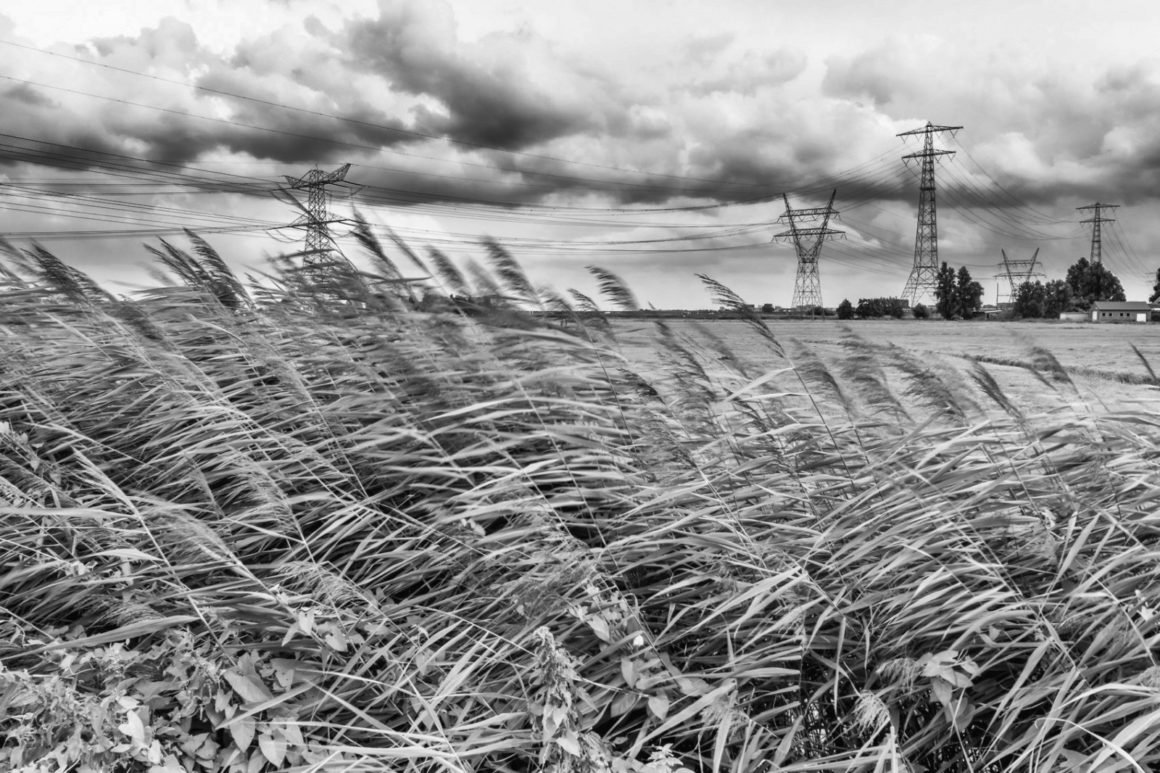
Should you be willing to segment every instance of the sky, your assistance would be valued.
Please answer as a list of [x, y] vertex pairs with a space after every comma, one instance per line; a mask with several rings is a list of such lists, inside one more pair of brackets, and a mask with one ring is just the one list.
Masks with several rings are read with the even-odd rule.
[[[791, 305], [798, 262], [786, 210], [834, 208], [818, 260], [823, 302], [900, 295], [914, 265], [920, 167], [921, 136], [897, 136], [931, 124], [963, 128], [936, 133], [936, 195], [939, 260], [968, 269], [985, 287], [985, 302], [1006, 298], [1003, 253], [1018, 272], [1036, 255], [1038, 278], [1061, 278], [1078, 257], [1091, 255], [1093, 203], [1120, 205], [1101, 212], [1101, 258], [1135, 300], [1148, 299], [1160, 258], [1160, 134], [1160, 10], [1138, 0], [889, 0], [714, 0], [536, 0], [102, 0], [0, 1], [0, 234], [22, 247], [37, 242], [120, 293], [157, 282], [146, 245], [184, 244], [183, 226], [199, 232], [243, 274], [267, 271], [269, 257], [299, 249], [304, 233], [291, 226], [300, 214], [279, 190], [315, 168], [327, 172], [351, 165], [342, 183], [328, 186], [330, 215], [339, 222], [360, 214], [385, 238], [389, 229], [422, 255], [437, 249], [462, 267], [486, 261], [483, 237], [504, 243], [537, 285], [597, 295], [593, 264], [622, 276], [645, 306], [705, 309], [713, 304], [696, 275], [708, 275], [755, 304]], [[356, 264], [370, 266], [343, 222], [334, 223], [337, 244]], [[819, 228], [821, 221], [799, 216], [797, 226]]]

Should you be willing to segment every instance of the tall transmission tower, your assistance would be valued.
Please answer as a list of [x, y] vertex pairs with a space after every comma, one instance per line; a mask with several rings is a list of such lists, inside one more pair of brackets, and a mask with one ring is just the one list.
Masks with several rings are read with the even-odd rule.
[[304, 248], [302, 252], [304, 263], [307, 267], [316, 268], [326, 263], [333, 245], [328, 226], [332, 221], [328, 212], [328, 198], [326, 186], [343, 182], [351, 165], [349, 163], [329, 172], [324, 172], [315, 167], [299, 178], [284, 176], [290, 190], [307, 190], [307, 200], [303, 214], [290, 226], [306, 229]]
[[959, 131], [962, 126], [935, 126], [928, 121], [925, 127], [898, 134], [899, 138], [923, 134], [923, 151], [903, 156], [903, 160], [922, 159], [920, 191], [914, 260], [912, 269], [902, 294], [913, 305], [922, 297], [934, 300], [939, 267], [935, 186], [935, 159], [940, 156], [951, 155], [954, 151], [935, 149], [933, 140], [935, 133]]
[[[788, 223], [789, 230], [774, 236], [774, 240], [783, 239], [793, 241], [798, 259], [792, 306], [802, 311], [815, 309], [823, 305], [818, 261], [822, 244], [825, 239], [845, 233], [828, 227], [831, 216], [838, 214], [832, 207], [836, 193], [836, 189], [825, 207], [794, 209], [790, 206], [787, 195], [783, 194], [786, 210], [778, 222]], [[820, 218], [820, 225], [799, 226], [802, 221], [817, 223]]]
[[1085, 220], [1080, 220], [1081, 224], [1092, 223], [1092, 232], [1091, 249], [1089, 259], [1091, 263], [1102, 263], [1101, 223], [1108, 222], [1115, 222], [1114, 218], [1101, 217], [1101, 210], [1118, 208], [1119, 204], [1102, 204], [1098, 201], [1093, 204], [1076, 208], [1080, 211], [1094, 210], [1094, 216]]
[[1010, 259], [1004, 249], [1000, 249], [1004, 260], [1001, 266], [1003, 273], [998, 275], [997, 278], [1007, 280], [1009, 284], [1009, 292], [1006, 303], [1014, 303], [1019, 288], [1023, 283], [1030, 282], [1036, 277], [1045, 277], [1044, 273], [1035, 270], [1039, 251], [1038, 247], [1031, 258], [1026, 260], [1014, 260]]

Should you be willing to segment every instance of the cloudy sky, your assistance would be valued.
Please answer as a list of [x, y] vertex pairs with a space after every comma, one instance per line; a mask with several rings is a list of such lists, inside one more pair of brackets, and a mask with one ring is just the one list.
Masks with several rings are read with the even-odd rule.
[[[297, 213], [273, 194], [286, 179], [351, 163], [346, 185], [332, 187], [335, 216], [358, 212], [424, 251], [434, 247], [462, 262], [483, 257], [477, 240], [488, 235], [505, 243], [539, 284], [595, 292], [584, 266], [601, 265], [626, 278], [643, 302], [660, 307], [708, 307], [695, 273], [709, 274], [754, 302], [790, 305], [797, 261], [792, 245], [772, 238], [786, 230], [784, 194], [793, 208], [822, 207], [834, 190], [840, 237], [823, 244], [820, 263], [824, 301], [900, 294], [913, 265], [919, 168], [901, 157], [921, 150], [920, 140], [896, 136], [930, 123], [964, 128], [936, 136], [936, 147], [956, 152], [940, 158], [937, 173], [940, 259], [969, 269], [995, 300], [1002, 254], [1024, 261], [1038, 250], [1042, 273], [1054, 279], [1090, 250], [1091, 212], [1075, 209], [1097, 201], [1122, 205], [1104, 212], [1103, 258], [1134, 298], [1147, 298], [1160, 258], [1160, 74], [1160, 12], [1144, 0], [924, 0], [783, 2], [779, 0], [342, 0], [38, 0], [0, 4], [0, 233], [24, 245], [34, 239], [97, 278], [124, 289], [149, 283], [147, 244], [191, 226], [240, 267], [262, 270], [266, 256], [293, 250], [302, 233], [286, 227]], [[357, 246], [339, 241], [357, 261]]]

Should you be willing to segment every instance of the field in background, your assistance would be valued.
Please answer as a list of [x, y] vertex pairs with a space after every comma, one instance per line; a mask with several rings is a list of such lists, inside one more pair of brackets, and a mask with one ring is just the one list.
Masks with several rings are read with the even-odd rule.
[[[886, 355], [895, 346], [948, 374], [957, 373], [965, 382], [974, 363], [984, 363], [1016, 403], [1032, 411], [1081, 401], [1092, 409], [1121, 409], [1135, 405], [1160, 410], [1160, 390], [1148, 368], [1160, 371], [1160, 325], [1108, 325], [1042, 322], [972, 322], [871, 320], [867, 321], [778, 321], [767, 323], [773, 335], [791, 349], [796, 343], [821, 357], [836, 370], [849, 358], [853, 335], [866, 347]], [[720, 345], [723, 341], [733, 354], [759, 369], [779, 362], [764, 339], [742, 320], [666, 321], [670, 328], [713, 362], [729, 358]], [[646, 322], [621, 320], [615, 323], [623, 354], [647, 368], [657, 368], [667, 359], [662, 348], [658, 348], [656, 326]], [[1055, 379], [1046, 384], [1031, 371], [1036, 347], [1051, 353], [1076, 387], [1061, 391]]]

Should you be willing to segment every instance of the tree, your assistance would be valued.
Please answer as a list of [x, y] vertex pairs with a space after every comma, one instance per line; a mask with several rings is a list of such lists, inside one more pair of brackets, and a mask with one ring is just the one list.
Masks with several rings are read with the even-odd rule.
[[837, 306], [836, 313], [839, 320], [848, 320], [854, 318], [854, 308], [852, 303], [847, 299], [843, 299], [843, 301]]
[[913, 315], [915, 319], [927, 319], [930, 315], [930, 310], [925, 304], [919, 303], [913, 307]]
[[1060, 313], [1068, 310], [1072, 304], [1072, 297], [1070, 289], [1066, 281], [1057, 279], [1047, 282], [1044, 286], [1044, 295], [1042, 316], [1049, 318], [1058, 319]]
[[1082, 257], [1069, 268], [1065, 280], [1070, 290], [1074, 305], [1083, 310], [1089, 309], [1094, 302], [1102, 300], [1125, 301], [1126, 297], [1120, 280], [1101, 263], [1092, 263]]
[[1158, 300], [1160, 300], [1160, 269], [1157, 269], [1155, 278], [1156, 280], [1153, 287], [1153, 291], [1149, 299], [1149, 303], [1154, 303]]
[[1039, 318], [1044, 316], [1046, 293], [1044, 285], [1038, 281], [1033, 282], [1024, 282], [1020, 284], [1016, 292], [1013, 303], [1013, 315], [1018, 318]]
[[958, 269], [955, 286], [955, 310], [958, 316], [964, 319], [970, 319], [981, 306], [981, 301], [984, 291], [982, 285], [978, 282], [973, 280], [966, 266], [962, 266]]
[[937, 274], [935, 291], [936, 303], [936, 311], [945, 319], [953, 319], [956, 309], [956, 276], [954, 270], [948, 267], [947, 263], [943, 262]]
[[944, 262], [937, 273], [935, 293], [936, 299], [936, 310], [944, 319], [969, 318], [980, 308], [983, 291], [982, 285], [972, 279], [968, 269], [964, 266], [959, 268], [957, 272]]

